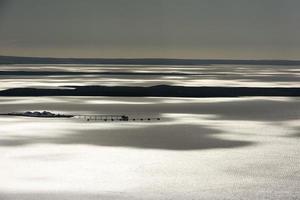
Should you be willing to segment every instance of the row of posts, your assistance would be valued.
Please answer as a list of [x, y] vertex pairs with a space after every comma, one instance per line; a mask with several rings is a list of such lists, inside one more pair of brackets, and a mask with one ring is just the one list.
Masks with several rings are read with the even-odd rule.
[[93, 116], [83, 115], [85, 116], [76, 116], [80, 119], [82, 119], [82, 118], [87, 121], [93, 120], [98, 121], [96, 120], [107, 121], [151, 121], [155, 120], [158, 121], [161, 119], [159, 118], [129, 118], [129, 117], [124, 115], [116, 116], [95, 116], [97, 115]]

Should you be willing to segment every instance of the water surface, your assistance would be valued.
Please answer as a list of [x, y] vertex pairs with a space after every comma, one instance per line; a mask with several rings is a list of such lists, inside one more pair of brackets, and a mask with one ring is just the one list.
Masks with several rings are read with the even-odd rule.
[[129, 98], [91, 97], [24, 97], [14, 98], [6, 97], [0, 99], [1, 111], [46, 110], [68, 113], [108, 114], [124, 114], [137, 117], [146, 116], [160, 116], [163, 120], [151, 122], [91, 122], [75, 119], [51, 119], [12, 117], [0, 117], [0, 124], [0, 195], [1, 199], [68, 199], [208, 199], [295, 199], [299, 197], [300, 177], [299, 132], [300, 98], [266, 98], [262, 97], [250, 98], [208, 98], [204, 99], [166, 98]]

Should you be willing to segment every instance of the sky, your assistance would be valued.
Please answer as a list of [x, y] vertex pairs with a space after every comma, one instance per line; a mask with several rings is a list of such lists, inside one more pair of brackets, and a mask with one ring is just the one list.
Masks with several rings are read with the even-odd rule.
[[110, 58], [195, 58], [202, 59], [206, 58], [219, 59], [300, 59], [300, 11], [300, 0], [165, 0], [28, 0], [24, 1], [14, 0], [0, 0], [0, 55], [60, 57], [87, 57]]

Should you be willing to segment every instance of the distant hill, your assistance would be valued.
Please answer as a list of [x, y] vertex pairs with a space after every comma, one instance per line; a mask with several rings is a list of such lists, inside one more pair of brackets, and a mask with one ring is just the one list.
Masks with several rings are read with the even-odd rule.
[[300, 60], [241, 60], [219, 59], [179, 59], [157, 58], [134, 58], [130, 59], [118, 58], [61, 58], [39, 57], [29, 57], [7, 56], [0, 56], [0, 64], [126, 64], [131, 65], [129, 64], [136, 65], [210, 65], [221, 64], [244, 65], [300, 65]]
[[231, 97], [254, 96], [300, 96], [300, 88], [264, 88], [254, 87], [250, 88], [246, 87], [187, 87], [179, 86], [157, 85], [158, 86], [144, 87], [118, 86], [63, 86], [69, 89], [62, 88], [54, 89], [26, 88], [14, 88], [0, 91], [0, 96], [113, 96], [136, 97], [193, 97], [197, 98], [210, 97]]

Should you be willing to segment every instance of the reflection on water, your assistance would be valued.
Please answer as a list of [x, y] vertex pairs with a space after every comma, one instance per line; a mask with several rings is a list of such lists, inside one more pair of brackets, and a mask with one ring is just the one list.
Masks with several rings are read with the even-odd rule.
[[284, 199], [299, 196], [300, 178], [299, 169], [300, 163], [299, 146], [300, 98], [210, 98], [204, 99], [186, 98], [121, 98], [99, 97], [56, 97], [18, 98], [6, 97], [0, 99], [1, 112], [8, 112], [30, 110], [47, 110], [66, 113], [105, 114], [125, 114], [131, 116], [160, 116], [163, 120], [152, 122], [88, 122], [75, 119], [53, 119], [10, 117], [0, 117], [0, 199], [112, 199], [194, 199], [203, 198], [224, 199], [261, 199], [267, 197], [273, 199]]
[[[0, 74], [1, 81], [0, 86], [0, 90], [17, 87], [54, 87], [68, 85], [103, 85], [114, 86], [118, 85], [137, 86], [148, 86], [164, 84], [167, 85], [193, 86], [235, 86], [258, 87], [300, 87], [300, 73], [299, 66], [273, 66], [221, 65], [199, 66], [145, 66], [123, 65], [43, 65], [41, 68], [41, 65], [0, 65], [0, 71], [11, 71], [20, 72], [24, 71], [35, 72], [60, 72], [64, 72], [64, 75], [32, 76], [28, 75], [24, 76], [16, 75], [5, 76]], [[67, 72], [80, 73], [88, 73], [88, 75], [82, 74], [72, 75]], [[104, 72], [115, 73], [105, 75], [95, 74]], [[143, 75], [131, 74], [129, 73], [144, 73]], [[126, 73], [126, 75], [118, 74], [119, 73]], [[151, 73], [156, 75], [146, 74]], [[173, 73], [175, 75], [169, 75]]]
[[[70, 114], [122, 114], [134, 117], [159, 117], [163, 120], [152, 122], [88, 122], [77, 119], [52, 119], [13, 117], [0, 117], [0, 200], [18, 200], [129, 199], [280, 199], [297, 199], [300, 195], [300, 157], [299, 153], [300, 131], [300, 98], [266, 98], [262, 97], [248, 98], [167, 98], [83, 97], [38, 97], [34, 98], [22, 97], [0, 97], [0, 113], [32, 110], [42, 110]], [[69, 85], [132, 85], [145, 86], [161, 84], [195, 86], [237, 86], [300, 87], [300, 71], [298, 66], [255, 66], [233, 65], [189, 66], [68, 65], [1, 65], [1, 71], [31, 71], [64, 72], [64, 75], [31, 76], [11, 75], [1, 75], [0, 90], [17, 87], [53, 87]], [[92, 74], [100, 72], [114, 72], [114, 75]], [[90, 74], [70, 74], [66, 72], [85, 72]], [[157, 73], [151, 76], [146, 74], [140, 75], [129, 73], [150, 73]]]

